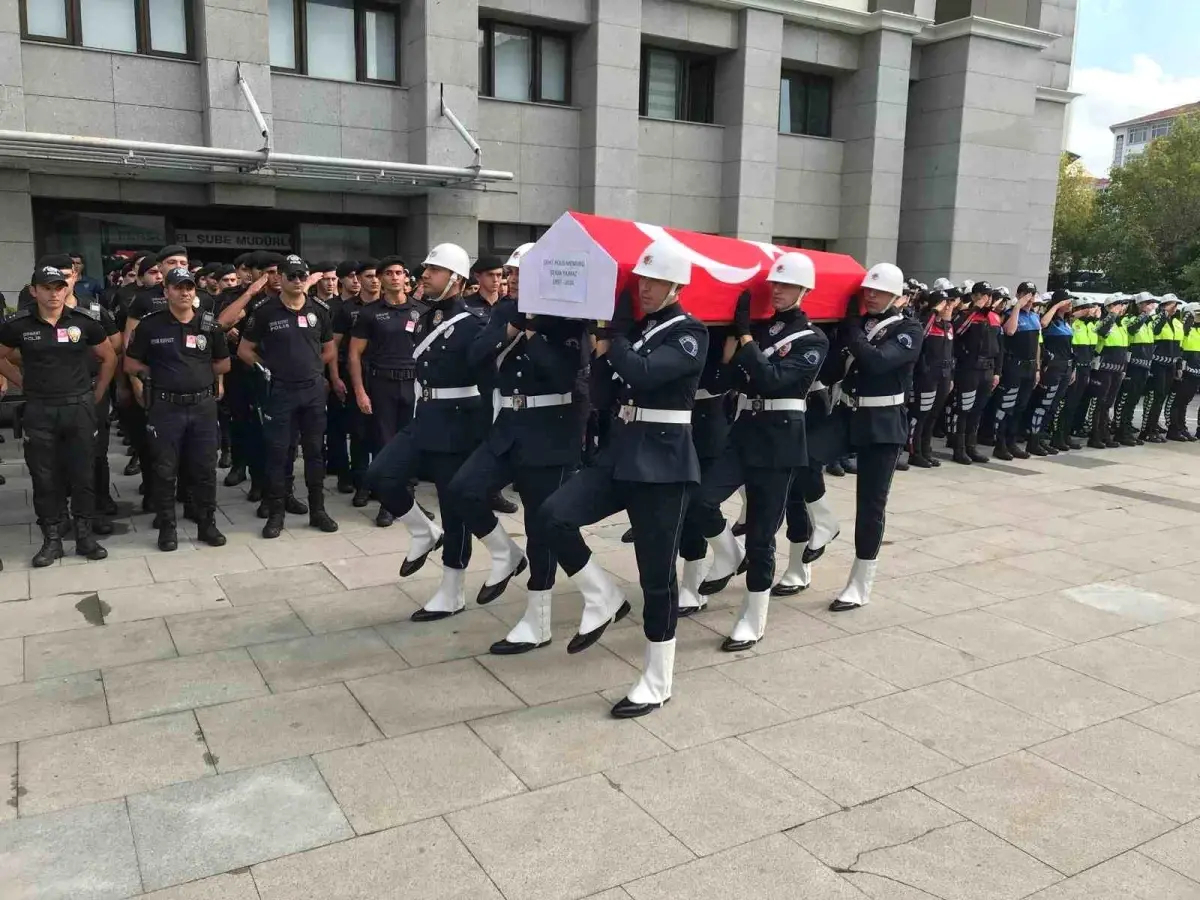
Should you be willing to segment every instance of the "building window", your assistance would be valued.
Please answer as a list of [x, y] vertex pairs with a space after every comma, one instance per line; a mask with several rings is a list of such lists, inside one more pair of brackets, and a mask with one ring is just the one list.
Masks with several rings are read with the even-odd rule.
[[715, 64], [713, 58], [643, 46], [641, 64], [640, 115], [651, 118], [707, 123], [714, 122]]
[[794, 249], [826, 252], [828, 247], [828, 241], [824, 239], [796, 238], [797, 237], [777, 237], [772, 237], [772, 243], [778, 247], [786, 249]]
[[485, 222], [480, 222], [478, 243], [480, 256], [494, 255], [507, 257], [520, 245], [536, 241], [548, 231], [548, 226]]
[[23, 38], [115, 51], [186, 58], [193, 56], [193, 38], [192, 3], [187, 0], [21, 0], [20, 9]]
[[798, 72], [784, 72], [781, 77], [780, 92], [780, 119], [779, 130], [783, 133], [827, 137], [831, 136], [832, 79], [824, 76]]
[[1113, 163], [1114, 167], [1121, 167], [1123, 160], [1124, 142], [1125, 140], [1124, 135], [1117, 135], [1115, 142], [1114, 162]]
[[1151, 139], [1156, 139], [1168, 135], [1171, 128], [1171, 122], [1164, 122], [1153, 125], [1151, 129]]
[[518, 101], [564, 104], [569, 103], [570, 36], [562, 33], [492, 21], [481, 21], [479, 28], [479, 67], [481, 96]]
[[1132, 128], [1129, 131], [1128, 143], [1132, 145], [1137, 144], [1143, 144], [1147, 141], [1148, 129], [1144, 127]]
[[339, 81], [397, 82], [399, 74], [399, 9], [381, 2], [365, 2], [361, 0], [269, 0], [269, 35], [271, 64], [274, 69]]

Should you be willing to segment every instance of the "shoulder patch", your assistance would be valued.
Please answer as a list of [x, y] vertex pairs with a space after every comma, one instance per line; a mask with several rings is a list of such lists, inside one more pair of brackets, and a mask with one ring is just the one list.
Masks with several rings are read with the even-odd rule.
[[698, 355], [699, 344], [696, 338], [690, 335], [684, 335], [679, 338], [679, 343], [681, 347], [689, 356], [694, 357]]
[[325, 310], [329, 312], [330, 307], [327, 301], [315, 296], [312, 297], [313, 302]]
[[100, 318], [99, 308], [94, 309], [80, 306], [76, 306], [75, 311], [92, 319], [98, 321]]
[[803, 358], [808, 365], [815, 366], [819, 364], [821, 360], [821, 352], [815, 349], [806, 351]]
[[29, 307], [25, 307], [10, 312], [3, 317], [3, 321], [8, 321], [32, 316], [32, 312]]
[[913, 346], [913, 338], [907, 333], [900, 333], [897, 337], [897, 341], [899, 344], [907, 349], [911, 349]]

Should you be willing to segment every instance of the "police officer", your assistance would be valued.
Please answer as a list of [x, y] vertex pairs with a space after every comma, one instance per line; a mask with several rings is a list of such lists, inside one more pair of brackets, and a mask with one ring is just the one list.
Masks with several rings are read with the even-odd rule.
[[1167, 398], [1178, 375], [1184, 331], [1179, 311], [1179, 300], [1175, 294], [1167, 294], [1162, 297], [1158, 313], [1154, 321], [1154, 353], [1152, 361], [1151, 374], [1141, 433], [1141, 440], [1152, 443], [1165, 443], [1166, 439], [1159, 422]]
[[[586, 332], [581, 321], [545, 316], [529, 316], [519, 313], [517, 298], [500, 298], [492, 308], [489, 322], [470, 349], [470, 364], [496, 373], [490, 381], [498, 393], [498, 414], [485, 439], [452, 478], [447, 501], [459, 511], [471, 532], [481, 540], [491, 555], [491, 567], [476, 601], [488, 604], [503, 592], [511, 578], [530, 566], [525, 614], [507, 636], [490, 647], [492, 654], [507, 655], [529, 652], [550, 643], [551, 597], [557, 566], [556, 556], [532, 521], [545, 500], [567, 480], [579, 463], [583, 405], [574, 393]], [[502, 486], [513, 482], [524, 504], [527, 544], [525, 552], [511, 539], [495, 515], [493, 498]], [[487, 269], [478, 275], [482, 293], [499, 288]], [[519, 268], [520, 257], [508, 261], [514, 269]]]
[[909, 411], [911, 425], [908, 464], [920, 468], [938, 467], [942, 464], [932, 454], [933, 429], [951, 391], [954, 363], [954, 330], [953, 319], [958, 300], [940, 289], [921, 293], [918, 299], [918, 319], [922, 324], [924, 336], [920, 357], [914, 373], [914, 389]]
[[[616, 389], [621, 402], [619, 418], [592, 466], [582, 470], [546, 501], [535, 524], [557, 553], [561, 565], [581, 591], [585, 602], [578, 632], [568, 645], [568, 653], [580, 652], [596, 642], [611, 622], [621, 619], [630, 609], [620, 588], [595, 560], [579, 529], [625, 509], [635, 533], [634, 545], [644, 602], [644, 633], [647, 640], [642, 676], [611, 714], [620, 718], [642, 716], [663, 705], [672, 695], [678, 598], [675, 564], [690, 485], [698, 483], [700, 471], [691, 432], [694, 398], [707, 354], [708, 329], [678, 305], [678, 293], [691, 279], [691, 262], [667, 242], [651, 242], [634, 268], [643, 320], [634, 326], [631, 296], [627, 290], [618, 298], [611, 326], [598, 324], [592, 329], [598, 366], [618, 375], [619, 382], [598, 373], [594, 385]], [[601, 409], [608, 407], [607, 398], [593, 398]]]
[[1088, 446], [1096, 449], [1113, 448], [1119, 446], [1111, 429], [1111, 409], [1114, 404], [1130, 358], [1129, 336], [1123, 318], [1128, 306], [1126, 297], [1116, 293], [1104, 303], [1105, 316], [1095, 329], [1098, 341], [1096, 358], [1093, 362], [1092, 378], [1089, 388], [1089, 402], [1092, 406], [1092, 428]]
[[1032, 308], [1039, 295], [1036, 288], [1031, 282], [1023, 282], [1018, 288], [1017, 296], [1002, 326], [1004, 345], [1004, 359], [1000, 384], [1000, 398], [996, 421], [993, 457], [1000, 460], [1028, 459], [1030, 454], [1018, 444], [1020, 426], [1031, 396], [1041, 377], [1041, 316]]
[[[406, 293], [407, 274], [401, 257], [389, 256], [380, 260], [377, 268], [383, 288], [383, 300], [361, 310], [352, 326], [348, 358], [348, 368], [357, 408], [366, 419], [370, 432], [370, 445], [381, 449], [412, 420], [415, 404], [414, 384], [416, 365], [413, 354], [416, 344], [416, 325], [426, 308], [410, 301]], [[376, 518], [377, 526], [387, 527], [394, 523], [394, 515], [381, 505]]]
[[980, 423], [994, 389], [999, 382], [1003, 361], [1000, 339], [1001, 320], [992, 310], [992, 288], [988, 282], [978, 282], [969, 287], [970, 306], [961, 312], [955, 324], [955, 345], [956, 361], [954, 382], [957, 399], [957, 417], [953, 461], [960, 464], [987, 463], [989, 458], [978, 451], [977, 445]]
[[[465, 522], [449, 498], [450, 482], [483, 437], [482, 399], [468, 354], [485, 322], [466, 308], [461, 292], [469, 276], [470, 262], [465, 249], [453, 244], [439, 244], [429, 251], [422, 276], [424, 312], [418, 317], [412, 333], [418, 342], [413, 350], [420, 396], [412, 422], [379, 451], [368, 470], [363, 488], [378, 495], [381, 505], [407, 527], [411, 541], [399, 574], [405, 578], [422, 567], [431, 551], [442, 545], [443, 576], [435, 595], [411, 617], [415, 621], [431, 621], [460, 613], [465, 605], [465, 570], [471, 556], [471, 543]], [[410, 483], [417, 477], [432, 481], [437, 489], [444, 529], [437, 527], [413, 500]]]
[[1063, 404], [1055, 410], [1054, 437], [1053, 446], [1060, 451], [1079, 450], [1083, 445], [1072, 436], [1082, 431], [1082, 421], [1087, 412], [1086, 398], [1089, 387], [1093, 361], [1096, 355], [1098, 338], [1095, 333], [1100, 308], [1099, 304], [1086, 298], [1076, 298], [1071, 305], [1072, 354], [1073, 360], [1072, 382], [1068, 388]]
[[[59, 268], [47, 266], [35, 270], [31, 283], [36, 306], [11, 314], [0, 326], [0, 357], [12, 364], [19, 351], [22, 373], [21, 386], [27, 398], [23, 421], [25, 440], [25, 458], [33, 486], [33, 503], [44, 542], [32, 560], [35, 567], [46, 567], [62, 556], [62, 478], [65, 473], [75, 522], [76, 554], [92, 560], [106, 559], [107, 553], [91, 534], [94, 509], [94, 442], [98, 405], [110, 386], [118, 359], [98, 319], [90, 310], [65, 305], [71, 276]], [[101, 363], [94, 380], [88, 361], [93, 357]]]
[[307, 296], [310, 273], [303, 261], [286, 262], [280, 267], [281, 291], [279, 298], [266, 303], [249, 317], [238, 348], [239, 357], [249, 365], [263, 368], [270, 382], [270, 392], [263, 410], [263, 435], [266, 452], [266, 494], [268, 518], [262, 532], [264, 538], [278, 538], [284, 526], [287, 470], [294, 433], [298, 433], [304, 456], [304, 475], [308, 493], [309, 525], [324, 532], [335, 532], [339, 527], [324, 508], [325, 367], [336, 364], [336, 353], [327, 306]]
[[863, 317], [849, 316], [842, 327], [850, 362], [843, 384], [843, 405], [829, 420], [843, 431], [847, 445], [857, 450], [858, 470], [856, 489], [855, 558], [846, 586], [829, 607], [834, 612], [853, 610], [869, 602], [884, 532], [886, 507], [896, 460], [908, 436], [906, 397], [911, 388], [913, 368], [920, 354], [924, 330], [919, 323], [894, 310], [894, 303], [903, 291], [903, 276], [899, 268], [886, 262], [872, 267], [864, 277], [862, 295]]
[[1181, 344], [1182, 364], [1182, 376], [1176, 383], [1168, 404], [1168, 440], [1180, 442], [1195, 442], [1200, 439], [1200, 433], [1189, 432], [1187, 424], [1187, 408], [1200, 388], [1200, 327], [1197, 322], [1197, 314], [1200, 310], [1200, 303], [1185, 304], [1182, 320], [1185, 335]]
[[1074, 375], [1073, 331], [1066, 318], [1072, 303], [1071, 295], [1065, 290], [1058, 290], [1049, 296], [1041, 320], [1043, 341], [1041, 356], [1041, 377], [1031, 400], [1026, 450], [1030, 455], [1041, 456], [1054, 455], [1061, 451], [1051, 443], [1051, 430], [1055, 417], [1055, 411], [1061, 406]]
[[1155, 347], [1155, 330], [1154, 321], [1158, 306], [1157, 298], [1144, 290], [1132, 298], [1136, 310], [1124, 317], [1123, 325], [1129, 337], [1129, 359], [1125, 377], [1119, 389], [1114, 412], [1115, 436], [1118, 442], [1125, 446], [1135, 446], [1143, 442], [1133, 423], [1135, 408], [1146, 396], [1150, 380]]
[[[370, 501], [370, 493], [365, 484], [365, 474], [373, 456], [383, 449], [373, 444], [369, 419], [359, 411], [351, 395], [347, 402], [350, 444], [350, 471], [354, 492], [351, 504], [357, 508], [366, 507]], [[382, 295], [382, 286], [378, 272], [378, 261], [372, 258], [359, 260], [356, 269], [360, 290], [357, 303], [348, 307], [339, 321], [335, 334], [343, 334], [348, 353], [349, 339], [358, 316], [363, 310], [379, 300]], [[350, 327], [346, 331], [341, 331], [348, 323]]]
[[736, 541], [719, 508], [743, 483], [746, 488], [747, 524], [744, 555], [747, 564], [746, 589], [740, 614], [722, 649], [728, 652], [746, 650], [761, 640], [765, 631], [768, 603], [775, 572], [775, 535], [782, 522], [794, 470], [808, 464], [805, 427], [806, 397], [829, 348], [826, 336], [810, 324], [800, 305], [805, 294], [816, 287], [815, 269], [809, 256], [795, 251], [778, 257], [766, 279], [772, 286], [772, 319], [751, 325], [750, 293], [743, 293], [736, 306], [731, 336], [725, 340], [723, 358], [726, 385], [737, 392], [737, 413], [726, 448], [704, 476], [685, 517], [684, 533], [699, 532], [713, 545], [715, 557], [709, 580], [699, 586], [699, 594], [708, 595], [723, 589], [742, 562]]
[[143, 381], [143, 395], [148, 398], [148, 426], [154, 462], [155, 496], [158, 502], [158, 549], [174, 552], [178, 546], [174, 503], [175, 486], [184, 445], [190, 447], [186, 459], [192, 501], [199, 521], [197, 539], [216, 547], [227, 543], [215, 522], [216, 496], [216, 457], [219, 441], [219, 428], [214, 381], [230, 369], [228, 347], [212, 313], [195, 309], [196, 284], [186, 268], [180, 267], [168, 273], [166, 283], [167, 309], [151, 313], [139, 323], [125, 357], [125, 372]]
[[350, 439], [352, 397], [344, 380], [348, 373], [348, 358], [350, 335], [357, 312], [360, 287], [356, 261], [342, 261], [335, 269], [337, 284], [337, 300], [331, 303], [334, 339], [338, 349], [338, 363], [339, 379], [331, 381], [327, 409], [326, 457], [328, 471], [337, 476], [337, 492], [351, 495], [355, 488], [347, 443]]

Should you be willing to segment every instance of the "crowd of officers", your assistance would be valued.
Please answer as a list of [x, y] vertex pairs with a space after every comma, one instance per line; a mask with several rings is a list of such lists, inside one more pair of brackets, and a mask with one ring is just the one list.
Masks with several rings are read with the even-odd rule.
[[[612, 711], [618, 718], [644, 715], [671, 699], [677, 619], [704, 610], [708, 598], [745, 573], [743, 603], [722, 650], [747, 650], [765, 637], [770, 599], [805, 590], [814, 564], [841, 529], [825, 498], [825, 471], [849, 457], [857, 460], [855, 556], [847, 582], [829, 608], [842, 613], [869, 603], [883, 537], [887, 497], [897, 468], [937, 466], [930, 441], [942, 432], [960, 464], [986, 463], [980, 443], [1002, 460], [1078, 449], [1072, 434], [1088, 434], [1092, 447], [1190, 439], [1184, 413], [1200, 382], [1200, 336], [1175, 297], [1112, 298], [1099, 305], [1022, 284], [1013, 298], [983, 282], [958, 289], [943, 279], [928, 290], [885, 262], [869, 270], [845, 320], [830, 326], [809, 322], [801, 303], [817, 281], [811, 258], [785, 252], [770, 264], [771, 316], [752, 319], [750, 293], [740, 296], [730, 325], [705, 325], [677, 303], [693, 267], [674, 244], [655, 242], [645, 251], [610, 320], [591, 323], [519, 311], [521, 247], [508, 258], [471, 259], [455, 244], [438, 244], [412, 273], [400, 257], [310, 265], [296, 255], [248, 252], [229, 265], [197, 265], [177, 245], [127, 262], [108, 291], [84, 284], [78, 259], [41, 258], [17, 309], [0, 323], [0, 376], [24, 390], [23, 437], [42, 543], [32, 564], [52, 565], [70, 533], [78, 555], [101, 560], [116, 508], [108, 485], [109, 402], [131, 450], [128, 474], [141, 474], [142, 509], [154, 513], [160, 550], [178, 549], [177, 508], [197, 523], [197, 540], [217, 547], [226, 542], [215, 521], [217, 469], [230, 487], [246, 481], [267, 539], [279, 537], [290, 513], [325, 533], [339, 528], [324, 506], [327, 472], [357, 508], [378, 502], [377, 525], [403, 524], [411, 538], [399, 575], [411, 576], [440, 548], [443, 576], [413, 621], [446, 619], [466, 609], [465, 574], [476, 537], [491, 561], [475, 602], [489, 604], [528, 569], [525, 613], [491, 653], [524, 654], [551, 643], [551, 593], [560, 566], [583, 596], [582, 618], [566, 652], [583, 652], [632, 610], [624, 589], [596, 560], [580, 530], [623, 510], [628, 516], [643, 598], [644, 664], [640, 679]], [[518, 511], [501, 491], [511, 485], [524, 507], [525, 546], [513, 541], [498, 514]], [[784, 521], [791, 552], [786, 572], [775, 572], [775, 535]], [[418, 481], [433, 483], [440, 522], [413, 499]], [[741, 490], [744, 518], [727, 522], [720, 505]], [[305, 497], [295, 495], [295, 467], [301, 458]], [[1132, 410], [1141, 400], [1147, 412], [1135, 430]]]

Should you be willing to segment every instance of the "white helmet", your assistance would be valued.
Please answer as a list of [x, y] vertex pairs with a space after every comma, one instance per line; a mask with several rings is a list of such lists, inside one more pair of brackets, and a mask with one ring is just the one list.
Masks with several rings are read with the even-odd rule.
[[933, 285], [933, 290], [938, 291], [949, 291], [955, 288], [952, 281], [944, 276], [940, 278], [936, 279]]
[[888, 263], [880, 263], [873, 266], [865, 275], [861, 287], [876, 289], [898, 297], [904, 293], [905, 285], [903, 273], [898, 266]]
[[1105, 308], [1122, 303], [1126, 303], [1131, 299], [1120, 292], [1116, 292], [1105, 300], [1103, 304]]
[[1184, 304], [1184, 311], [1190, 313], [1194, 314], [1200, 311], [1200, 302], [1192, 302]]
[[431, 249], [423, 263], [424, 266], [436, 266], [448, 270], [464, 279], [468, 278], [470, 274], [470, 259], [465, 249], [458, 245], [450, 243], [444, 243], [435, 246]]
[[811, 259], [803, 253], [797, 252], [788, 252], [777, 258], [771, 271], [767, 276], [766, 282], [793, 285], [812, 290], [816, 285], [815, 267]]
[[975, 281], [969, 279], [964, 281], [960, 287], [961, 293], [965, 296], [970, 296], [973, 292]]
[[1178, 304], [1180, 302], [1178, 297], [1173, 293], [1167, 293], [1162, 296], [1160, 300], [1162, 304], [1174, 303]]
[[662, 241], [654, 241], [643, 252], [639, 261], [633, 270], [633, 274], [640, 276], [656, 279], [682, 286], [690, 283], [692, 264], [670, 244]]
[[1149, 291], [1141, 291], [1132, 298], [1135, 303], [1140, 304], [1153, 302], [1157, 304], [1158, 300]]
[[505, 264], [505, 267], [519, 268], [521, 258], [535, 245], [532, 241], [521, 245], [514, 250]]

